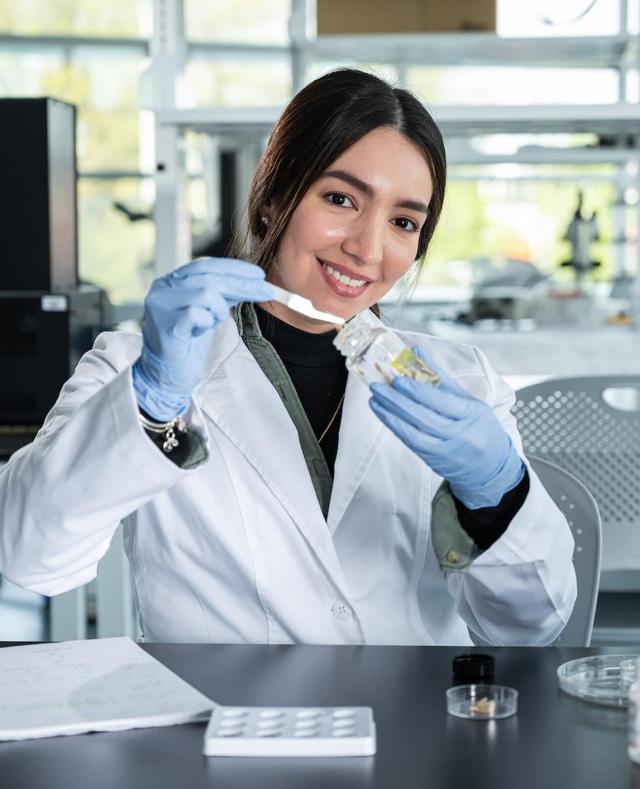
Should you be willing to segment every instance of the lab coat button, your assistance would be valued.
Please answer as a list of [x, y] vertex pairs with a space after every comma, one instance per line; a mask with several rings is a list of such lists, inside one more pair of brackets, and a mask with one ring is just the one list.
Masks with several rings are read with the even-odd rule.
[[339, 600], [333, 603], [331, 610], [335, 618], [339, 620], [343, 621], [351, 617], [352, 612], [349, 606], [344, 602]]
[[453, 550], [449, 550], [445, 555], [445, 560], [451, 564], [456, 564], [459, 560], [459, 554]]

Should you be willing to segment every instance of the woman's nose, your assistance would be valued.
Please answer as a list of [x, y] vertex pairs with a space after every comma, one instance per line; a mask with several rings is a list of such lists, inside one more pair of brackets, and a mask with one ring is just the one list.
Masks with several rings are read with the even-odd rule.
[[342, 246], [346, 253], [369, 265], [382, 262], [384, 247], [384, 235], [385, 229], [384, 224], [380, 219], [373, 216], [368, 217], [362, 213], [350, 226]]

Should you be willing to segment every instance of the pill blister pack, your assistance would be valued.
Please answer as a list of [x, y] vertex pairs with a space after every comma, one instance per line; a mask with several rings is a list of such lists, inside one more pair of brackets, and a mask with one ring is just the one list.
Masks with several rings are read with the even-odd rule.
[[372, 709], [368, 707], [229, 707], [217, 706], [212, 713], [204, 738], [203, 754], [210, 756], [362, 756], [374, 755], [376, 748], [375, 726]]

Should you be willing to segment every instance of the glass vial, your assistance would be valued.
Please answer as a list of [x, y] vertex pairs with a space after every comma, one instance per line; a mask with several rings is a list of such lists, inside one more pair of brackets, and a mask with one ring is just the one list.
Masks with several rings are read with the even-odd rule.
[[334, 345], [346, 358], [346, 367], [358, 374], [368, 385], [374, 382], [383, 382], [390, 383], [395, 376], [406, 376], [422, 382], [437, 383], [440, 379], [393, 331], [385, 327], [371, 326], [357, 316], [342, 327], [334, 340]]
[[640, 675], [638, 672], [640, 669], [640, 657], [636, 665], [636, 678], [629, 688], [628, 721], [628, 754], [630, 759], [636, 764], [640, 764]]

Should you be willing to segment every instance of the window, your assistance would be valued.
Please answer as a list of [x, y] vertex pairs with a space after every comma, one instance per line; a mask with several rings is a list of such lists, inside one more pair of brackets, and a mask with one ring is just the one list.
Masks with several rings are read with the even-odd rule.
[[211, 3], [200, 0], [185, 0], [185, 24], [187, 40], [225, 41], [260, 44], [288, 44], [288, 25], [290, 0], [220, 0]]
[[14, 0], [0, 0], [0, 32], [28, 36], [96, 36], [125, 37], [148, 36], [151, 30], [151, 7], [150, 0], [111, 0], [107, 3], [93, 0]]

